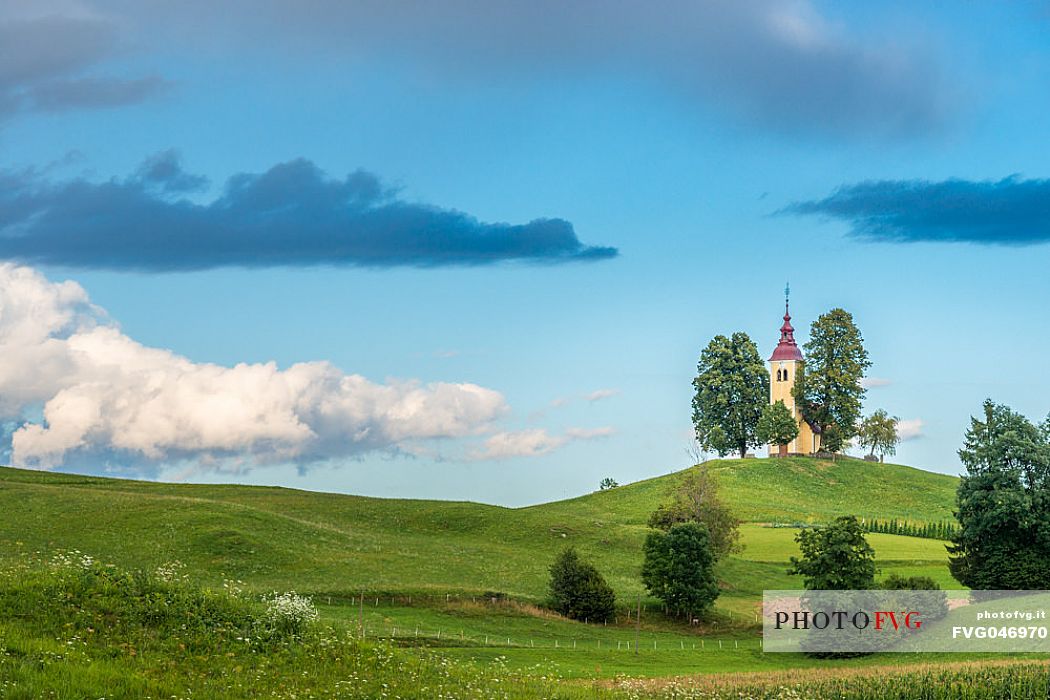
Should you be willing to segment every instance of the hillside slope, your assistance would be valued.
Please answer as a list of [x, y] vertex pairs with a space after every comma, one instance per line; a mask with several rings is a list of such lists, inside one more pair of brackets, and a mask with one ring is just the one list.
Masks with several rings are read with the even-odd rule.
[[[17, 552], [77, 549], [123, 566], [151, 568], [173, 560], [182, 561], [194, 579], [213, 585], [232, 577], [260, 590], [275, 589], [339, 596], [359, 591], [478, 592], [494, 589], [534, 600], [545, 595], [546, 566], [560, 548], [571, 543], [596, 560], [620, 595], [641, 593], [638, 574], [646, 517], [681, 477], [681, 472], [563, 501], [516, 509], [474, 503], [370, 498], [265, 487], [165, 484], [6, 469], [0, 471], [0, 556], [17, 556]], [[711, 462], [726, 498], [744, 521], [798, 520], [820, 522], [841, 514], [926, 520], [949, 519], [957, 478], [896, 465], [882, 465], [847, 459], [831, 462], [802, 458], [779, 460], [724, 460]], [[722, 578], [730, 583], [724, 604], [731, 606], [734, 595], [751, 598], [764, 587], [793, 585], [782, 566], [794, 548], [790, 532], [746, 526], [743, 540], [751, 548], [723, 563]], [[876, 548], [887, 565], [908, 569], [931, 561], [943, 566], [943, 546], [924, 540], [915, 554], [915, 539], [882, 537]]]

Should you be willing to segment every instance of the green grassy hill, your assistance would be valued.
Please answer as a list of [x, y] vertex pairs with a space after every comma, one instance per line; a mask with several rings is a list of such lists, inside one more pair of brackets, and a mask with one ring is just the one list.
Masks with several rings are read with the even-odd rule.
[[[597, 562], [621, 597], [641, 593], [638, 577], [646, 517], [681, 477], [681, 472], [563, 501], [515, 509], [473, 503], [369, 498], [264, 487], [162, 484], [0, 468], [0, 553], [75, 548], [123, 566], [148, 568], [179, 559], [198, 581], [215, 585], [225, 578], [239, 579], [260, 590], [289, 589], [336, 597], [360, 591], [438, 593], [500, 591], [519, 598], [538, 600], [545, 594], [547, 564], [559, 549], [571, 543]], [[804, 458], [776, 460], [723, 460], [710, 463], [728, 501], [745, 522], [795, 521], [822, 522], [841, 514], [920, 520], [950, 519], [957, 478], [900, 466], [844, 459], [833, 462]], [[783, 564], [793, 550], [792, 530], [744, 527], [744, 552], [724, 563], [729, 607], [734, 593], [752, 596], [776, 580], [790, 586]], [[875, 536], [880, 557], [894, 567], [912, 561], [944, 560], [943, 548], [934, 541]]]
[[[802, 582], [786, 573], [797, 530], [769, 523], [821, 523], [843, 514], [917, 521], [949, 520], [958, 479], [897, 465], [882, 465], [851, 459], [828, 461], [791, 457], [783, 460], [722, 460], [709, 463], [727, 500], [742, 520], [742, 550], [718, 565], [723, 590], [713, 617], [697, 628], [663, 619], [654, 600], [643, 617], [642, 655], [616, 653], [638, 638], [633, 623], [625, 620], [626, 607], [646, 598], [639, 577], [647, 517], [684, 475], [683, 471], [568, 500], [516, 509], [464, 502], [370, 498], [265, 487], [152, 483], [0, 468], [0, 563], [13, 564], [28, 555], [77, 550], [122, 568], [149, 571], [173, 561], [181, 562], [191, 583], [217, 588], [232, 578], [256, 593], [293, 590], [314, 597], [326, 622], [354, 630], [361, 618], [370, 637], [399, 637], [399, 644], [438, 646], [443, 656], [482, 663], [497, 662], [519, 670], [553, 668], [565, 676], [593, 677], [597, 667], [611, 673], [654, 676], [691, 672], [776, 669], [813, 665], [813, 661], [761, 653], [754, 615], [763, 589], [800, 587]], [[566, 545], [574, 545], [606, 575], [622, 603], [618, 622], [605, 627], [567, 621], [531, 605], [545, 599], [548, 563]], [[882, 573], [924, 574], [952, 587], [943, 541], [871, 534]], [[492, 604], [486, 592], [504, 592], [511, 601]], [[361, 592], [369, 602], [362, 611]]]

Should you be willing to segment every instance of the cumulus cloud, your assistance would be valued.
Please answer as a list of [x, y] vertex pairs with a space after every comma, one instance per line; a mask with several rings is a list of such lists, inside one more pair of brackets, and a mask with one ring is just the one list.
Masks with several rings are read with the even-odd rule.
[[231, 41], [249, 44], [255, 49], [314, 54], [323, 48], [325, 56], [392, 58], [431, 77], [433, 73], [489, 82], [504, 82], [510, 74], [520, 79], [615, 74], [649, 83], [689, 102], [773, 129], [847, 137], [916, 135], [940, 128], [959, 102], [951, 79], [943, 74], [933, 37], [920, 31], [911, 36], [898, 25], [880, 32], [869, 26], [855, 30], [827, 17], [810, 0], [658, 0], [651, 2], [468, 0], [413, 4], [409, 12], [403, 5], [382, 0], [317, 0], [306, 5], [277, 0], [236, 0], [221, 4], [198, 2], [127, 5], [140, 22], [177, 39], [186, 35], [225, 48]]
[[886, 378], [872, 377], [863, 377], [860, 381], [861, 386], [866, 389], [871, 388], [883, 387], [892, 384], [891, 380]]
[[614, 430], [608, 426], [594, 429], [571, 428], [559, 435], [553, 435], [544, 429], [530, 429], [519, 431], [499, 432], [486, 439], [483, 446], [470, 454], [470, 458], [476, 460], [500, 460], [519, 457], [533, 457], [549, 453], [572, 442], [606, 437], [613, 434]]
[[347, 374], [327, 362], [302, 362], [281, 370], [274, 363], [226, 365], [193, 362], [170, 351], [145, 346], [128, 337], [91, 302], [83, 288], [72, 282], [52, 283], [31, 268], [2, 264], [0, 268], [0, 401], [0, 416], [10, 420], [42, 406], [42, 420], [24, 423], [12, 436], [12, 460], [15, 465], [48, 468], [78, 456], [110, 455], [128, 465], [194, 460], [203, 464], [228, 458], [251, 464], [279, 461], [308, 462], [356, 456], [371, 451], [396, 451], [421, 441], [480, 435], [492, 430], [491, 422], [508, 410], [503, 396], [494, 390], [467, 383], [372, 382], [356, 374]]
[[1024, 246], [1050, 242], [1050, 179], [1022, 179], [1017, 175], [995, 181], [976, 181], [953, 179], [936, 182], [921, 180], [870, 181], [843, 186], [824, 199], [792, 203], [778, 214], [814, 215], [842, 221], [850, 225], [850, 235], [861, 240], [897, 243], [928, 242], [957, 242], [990, 245]]
[[174, 152], [165, 152], [147, 160], [130, 178], [97, 183], [79, 179], [54, 183], [33, 172], [0, 172], [0, 256], [23, 263], [114, 270], [165, 271], [196, 270], [227, 266], [252, 267], [327, 265], [349, 265], [374, 267], [413, 266], [482, 265], [508, 261], [551, 263], [601, 260], [617, 256], [616, 248], [588, 246], [580, 242], [569, 222], [559, 219], [537, 219], [525, 224], [486, 223], [462, 212], [406, 201], [371, 173], [359, 170], [343, 178], [330, 177], [305, 158], [275, 165], [263, 173], [240, 173], [229, 178], [220, 196], [208, 203], [196, 203], [180, 195], [204, 185], [204, 178], [183, 171]]
[[162, 92], [169, 87], [169, 82], [156, 75], [125, 77], [88, 73], [118, 53], [120, 43], [119, 23], [85, 7], [70, 3], [59, 4], [44, 1], [37, 3], [5, 3], [0, 6], [0, 95], [0, 115], [26, 111], [61, 111], [73, 109], [110, 107], [140, 102]]
[[917, 439], [924, 437], [923, 428], [925, 424], [921, 418], [909, 419], [899, 421], [897, 425], [897, 432], [901, 441], [907, 441]]

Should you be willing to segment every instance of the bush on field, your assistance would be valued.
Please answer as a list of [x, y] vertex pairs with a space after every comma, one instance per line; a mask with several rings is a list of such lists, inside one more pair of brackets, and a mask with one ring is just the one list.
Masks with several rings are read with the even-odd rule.
[[294, 591], [286, 593], [276, 593], [265, 599], [265, 612], [260, 621], [259, 631], [266, 636], [279, 638], [286, 637], [300, 637], [318, 617], [318, 612], [309, 598], [297, 595]]
[[573, 547], [568, 547], [560, 554], [550, 568], [550, 604], [553, 609], [573, 619], [594, 622], [603, 622], [613, 618], [615, 614], [615, 595], [612, 589], [593, 565], [581, 560]]
[[940, 585], [930, 577], [926, 576], [914, 576], [904, 577], [892, 572], [886, 579], [881, 582], [880, 587], [889, 590], [940, 590]]

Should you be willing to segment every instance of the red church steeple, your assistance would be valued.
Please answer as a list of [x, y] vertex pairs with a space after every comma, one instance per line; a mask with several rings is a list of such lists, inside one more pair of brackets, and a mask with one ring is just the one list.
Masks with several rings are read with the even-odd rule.
[[803, 356], [793, 336], [794, 330], [790, 322], [791, 318], [789, 311], [789, 293], [790, 291], [789, 286], [785, 288], [785, 314], [783, 318], [784, 322], [780, 330], [781, 334], [780, 340], [772, 355], [769, 359], [771, 361], [785, 361], [792, 360], [796, 361], [803, 360]]

